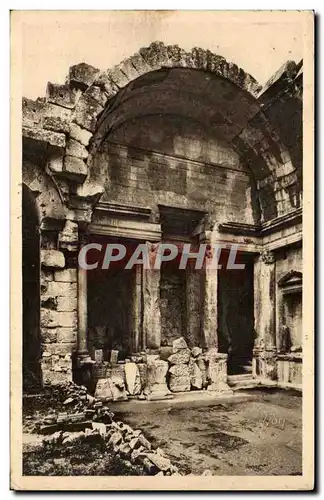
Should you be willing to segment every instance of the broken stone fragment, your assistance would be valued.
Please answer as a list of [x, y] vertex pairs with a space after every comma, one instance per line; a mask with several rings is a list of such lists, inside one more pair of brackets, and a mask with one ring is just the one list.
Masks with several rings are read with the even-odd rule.
[[91, 65], [84, 63], [80, 63], [69, 68], [69, 78], [70, 84], [74, 86], [83, 90], [87, 89], [90, 85], [92, 85], [95, 80], [99, 74], [99, 70]]
[[150, 459], [146, 456], [141, 454], [140, 459], [145, 471], [150, 475], [155, 475], [158, 471], [158, 467], [150, 461]]
[[207, 374], [207, 366], [206, 362], [204, 358], [200, 356], [201, 357], [198, 357], [196, 362], [199, 369], [200, 369], [202, 377], [202, 388], [207, 388], [208, 383]]
[[80, 95], [80, 92], [70, 88], [69, 85], [60, 85], [48, 82], [46, 92], [46, 102], [51, 103], [70, 109], [74, 108]]
[[122, 458], [126, 458], [127, 459], [131, 457], [132, 451], [132, 450], [128, 443], [122, 443], [119, 448], [119, 452]]
[[66, 148], [66, 155], [77, 157], [82, 159], [86, 159], [87, 158], [89, 154], [87, 150], [84, 145], [77, 141], [77, 140], [71, 138], [67, 141]]
[[183, 392], [190, 391], [190, 375], [189, 368], [187, 364], [180, 364], [174, 365], [169, 369], [170, 376], [169, 381], [169, 387], [172, 392]]
[[188, 349], [183, 349], [179, 350], [168, 358], [168, 362], [173, 365], [184, 364], [189, 363], [190, 357], [190, 350]]
[[77, 107], [75, 109], [75, 113], [73, 121], [83, 128], [93, 133], [95, 131], [97, 118], [98, 114], [103, 110], [103, 107], [95, 100], [89, 95], [83, 94], [79, 100]]
[[117, 431], [113, 433], [109, 440], [109, 444], [115, 446], [123, 442], [123, 439], [121, 433]]
[[78, 245], [78, 225], [75, 221], [67, 220], [63, 229], [59, 234], [58, 241], [59, 247], [66, 250], [72, 251], [77, 249]]
[[84, 146], [88, 146], [89, 144], [90, 138], [92, 137], [92, 133], [87, 130], [84, 129], [75, 123], [71, 123], [70, 126], [70, 138], [71, 138], [79, 142]]
[[92, 429], [97, 431], [101, 434], [99, 435], [105, 436], [107, 432], [106, 427], [107, 426], [103, 423], [96, 422], [92, 422]]
[[151, 450], [151, 444], [145, 437], [142, 433], [138, 436], [138, 440], [141, 446], [148, 450]]
[[157, 453], [149, 453], [147, 456], [151, 462], [157, 466], [161, 471], [165, 471], [169, 470], [171, 465], [171, 461], [167, 458], [166, 458], [161, 455]]
[[130, 362], [125, 364], [125, 368], [126, 386], [128, 391], [130, 395], [138, 395], [141, 391], [141, 385], [140, 374], [136, 364]]
[[203, 379], [201, 370], [195, 362], [190, 362], [189, 365], [190, 375], [191, 387], [198, 390], [202, 389], [203, 383]]
[[118, 357], [119, 351], [118, 350], [112, 350], [110, 356], [110, 361], [111, 365], [115, 366], [115, 364], [116, 366], [118, 361]]
[[133, 438], [129, 441], [129, 445], [132, 450], [141, 446], [140, 442], [138, 438], [139, 437], [135, 437]]
[[156, 359], [148, 362], [147, 369], [147, 384], [144, 390], [145, 395], [149, 398], [152, 396], [163, 398], [170, 393], [166, 383], [166, 376], [168, 368], [168, 362]]
[[172, 344], [173, 349], [173, 353], [175, 353], [182, 349], [187, 349], [188, 347], [188, 346], [184, 338], [182, 337], [179, 338], [173, 341], [173, 346]]
[[103, 399], [104, 400], [109, 401], [113, 400], [113, 396], [111, 388], [111, 386], [108, 379], [99, 379], [97, 383], [94, 396], [99, 399]]
[[198, 347], [193, 347], [191, 350], [192, 356], [196, 358], [201, 354], [202, 354], [202, 348]]
[[59, 148], [65, 148], [66, 140], [65, 134], [52, 131], [39, 128], [33, 128], [23, 127], [22, 134], [24, 138], [30, 139]]
[[133, 450], [131, 454], [131, 462], [134, 463], [138, 461], [139, 457], [145, 450], [145, 448], [141, 446], [140, 447]]
[[62, 441], [63, 435], [63, 431], [58, 431], [46, 437], [43, 440], [43, 444], [44, 446], [57, 444]]
[[160, 359], [167, 361], [169, 357], [173, 354], [173, 350], [172, 346], [161, 346], [160, 349]]
[[83, 183], [88, 174], [88, 168], [85, 162], [80, 158], [72, 156], [66, 155], [63, 161], [63, 172], [66, 177], [77, 183]]
[[112, 376], [112, 377], [107, 379], [110, 385], [111, 390], [113, 399], [113, 401], [124, 401], [128, 400], [125, 388], [124, 380], [120, 377]]

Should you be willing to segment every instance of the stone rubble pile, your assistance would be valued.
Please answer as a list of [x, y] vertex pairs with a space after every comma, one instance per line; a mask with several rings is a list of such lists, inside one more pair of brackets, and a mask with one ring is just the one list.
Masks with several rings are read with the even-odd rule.
[[190, 349], [184, 338], [181, 337], [173, 341], [172, 346], [164, 346], [156, 351], [145, 352], [132, 356], [124, 361], [117, 361], [116, 351], [114, 351], [114, 364], [101, 361], [100, 349], [96, 351], [94, 370], [96, 382], [95, 398], [106, 401], [124, 401], [132, 398], [153, 400], [173, 398], [172, 393], [187, 392], [193, 390], [210, 390], [218, 392], [230, 392], [227, 381], [226, 355], [219, 353], [214, 349], [203, 352], [202, 348], [195, 346]]
[[46, 416], [38, 418], [34, 428], [37, 432], [46, 434], [62, 430], [82, 430], [86, 428], [90, 428], [93, 422], [111, 423], [114, 415], [106, 405], [89, 394], [86, 387], [78, 385], [72, 382], [65, 384], [46, 386], [44, 398], [47, 398], [54, 407], [49, 409]]
[[65, 400], [61, 397], [59, 401], [66, 407], [66, 411], [51, 413], [38, 422], [38, 432], [47, 434], [43, 440], [43, 447], [64, 445], [68, 446], [77, 442], [90, 441], [94, 443], [104, 442], [113, 454], [117, 454], [125, 461], [138, 466], [146, 475], [180, 475], [178, 468], [171, 463], [160, 448], [155, 449], [140, 430], [134, 430], [128, 425], [120, 421], [115, 422], [113, 413], [100, 401], [88, 394], [86, 388], [71, 383], [61, 389], [61, 395], [67, 396]]

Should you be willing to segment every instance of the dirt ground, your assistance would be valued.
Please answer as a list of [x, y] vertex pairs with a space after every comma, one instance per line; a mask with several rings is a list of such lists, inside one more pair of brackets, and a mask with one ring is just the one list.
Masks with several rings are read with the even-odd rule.
[[297, 392], [269, 389], [263, 390], [244, 391], [242, 401], [230, 399], [198, 406], [188, 402], [180, 404], [155, 404], [131, 405], [127, 403], [112, 409], [116, 416], [133, 427], [141, 429], [154, 445], [162, 447], [173, 462], [185, 474], [202, 474], [207, 468], [215, 475], [298, 475], [302, 473], [302, 397]]

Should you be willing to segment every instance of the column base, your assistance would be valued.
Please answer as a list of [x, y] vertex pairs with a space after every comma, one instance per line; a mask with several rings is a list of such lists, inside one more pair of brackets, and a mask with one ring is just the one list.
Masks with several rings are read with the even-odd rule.
[[207, 378], [210, 382], [206, 391], [216, 393], [220, 395], [229, 395], [233, 394], [233, 390], [228, 386], [227, 381], [227, 359], [228, 355], [224, 353], [218, 353], [216, 350], [212, 349], [206, 353], [206, 359], [208, 363], [207, 370]]
[[274, 381], [277, 380], [277, 352], [276, 347], [272, 346], [267, 347], [257, 347], [253, 349], [252, 374], [254, 378], [259, 378], [265, 380], [270, 380]]

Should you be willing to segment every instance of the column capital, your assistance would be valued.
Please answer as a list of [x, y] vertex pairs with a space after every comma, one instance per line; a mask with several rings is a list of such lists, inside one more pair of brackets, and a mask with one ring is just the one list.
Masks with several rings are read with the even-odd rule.
[[273, 251], [267, 250], [263, 250], [261, 254], [261, 259], [263, 263], [268, 264], [266, 265], [273, 264], [275, 261], [275, 254]]

